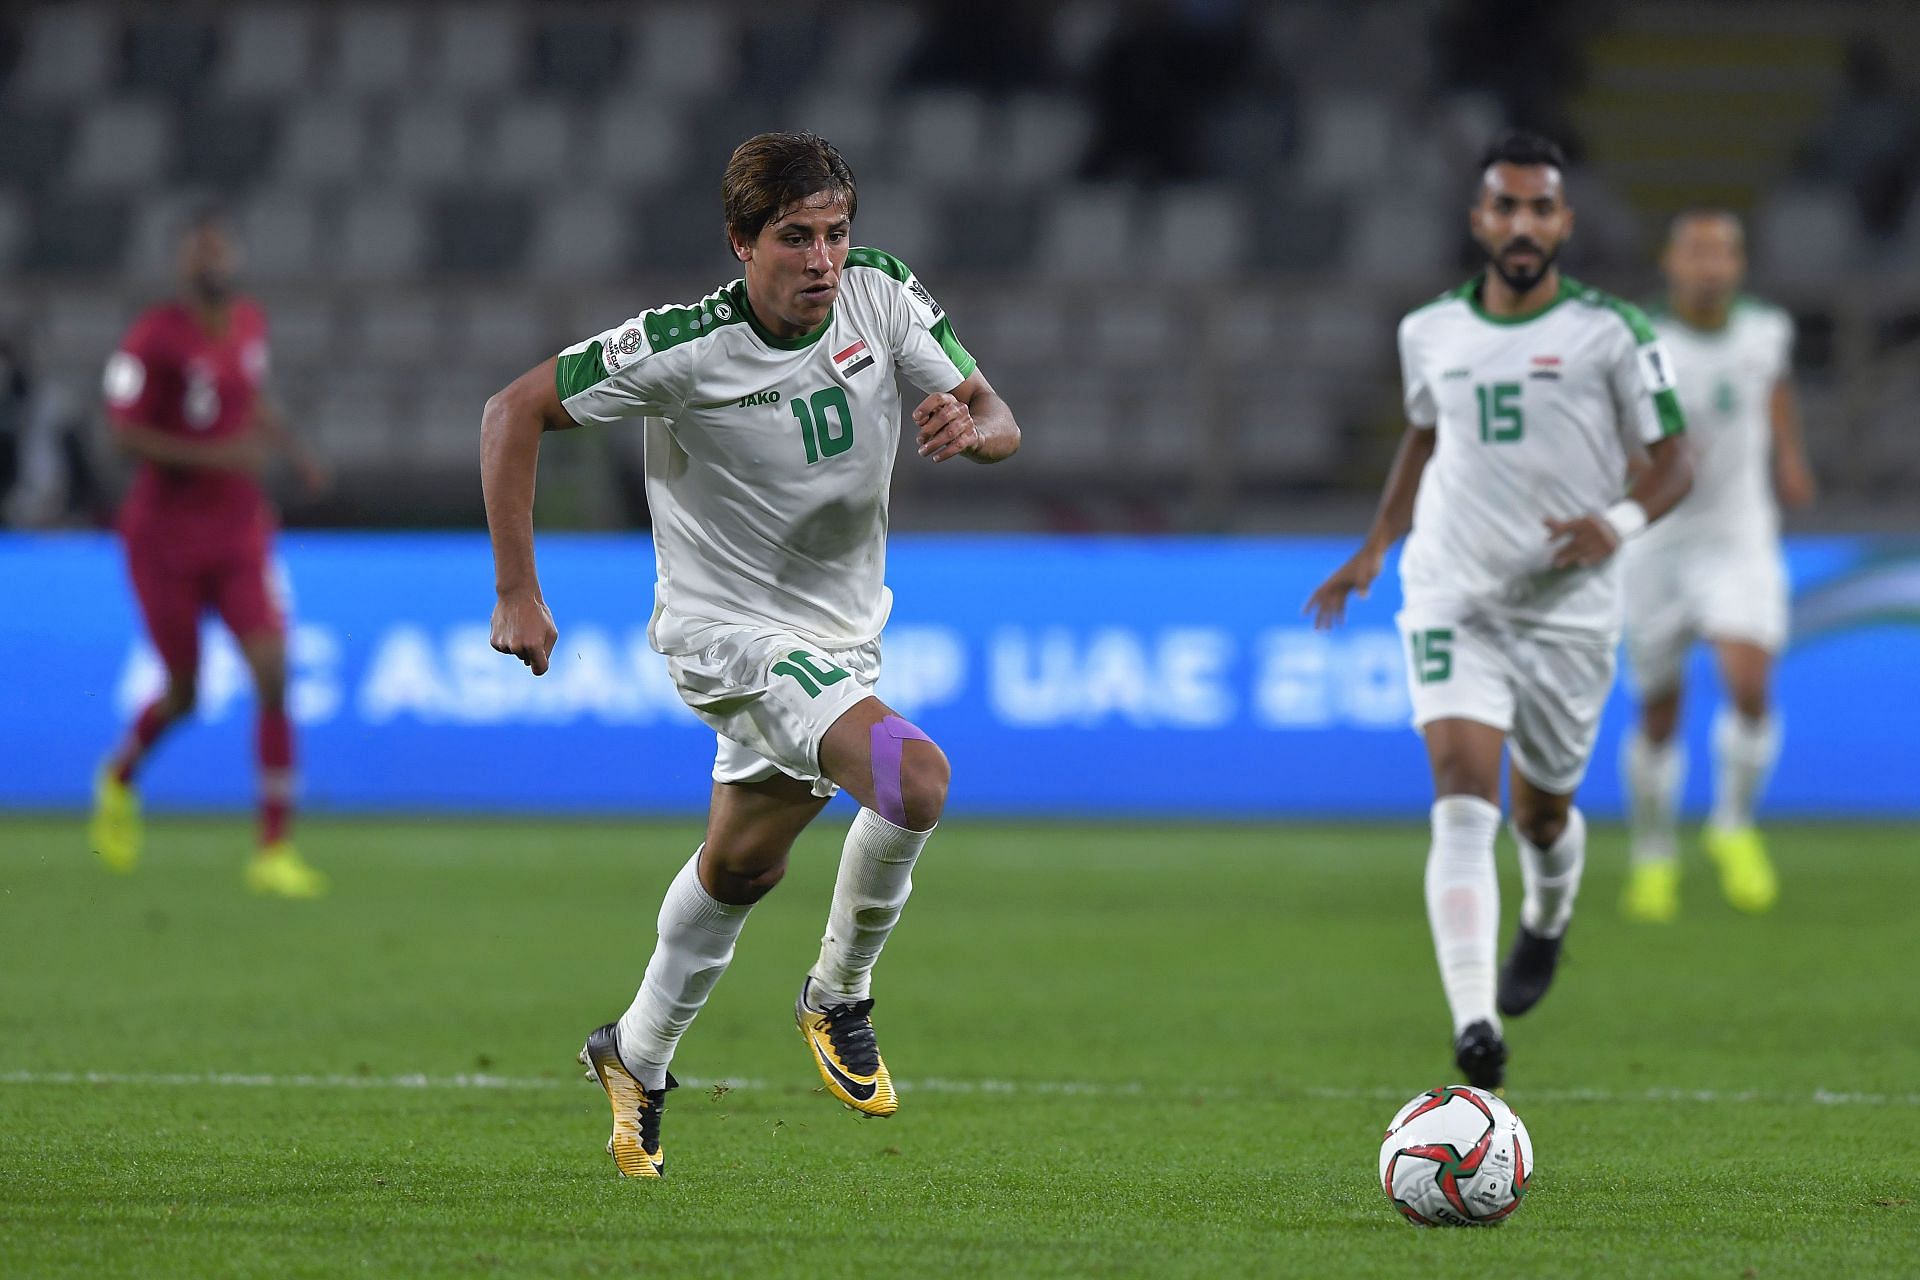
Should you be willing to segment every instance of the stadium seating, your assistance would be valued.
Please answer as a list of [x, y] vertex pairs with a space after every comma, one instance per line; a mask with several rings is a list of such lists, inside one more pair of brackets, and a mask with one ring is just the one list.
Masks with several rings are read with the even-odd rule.
[[[1201, 181], [1150, 185], [1081, 179], [1101, 108], [1086, 83], [1117, 17], [1112, 5], [1063, 5], [1052, 20], [1051, 81], [1004, 90], [911, 74], [925, 30], [910, 5], [854, 4], [826, 39], [813, 11], [789, 17], [731, 0], [640, 5], [328, 3], [301, 0], [195, 9], [83, 0], [10, 6], [0, 23], [0, 137], [0, 268], [19, 284], [5, 310], [31, 326], [50, 372], [86, 396], [125, 318], [167, 286], [178, 213], [206, 194], [229, 199], [248, 245], [252, 285], [272, 300], [277, 381], [291, 411], [350, 472], [400, 464], [445, 467], [448, 487], [470, 483], [474, 426], [485, 394], [531, 362], [650, 303], [695, 297], [734, 272], [719, 228], [718, 171], [731, 144], [761, 127], [809, 127], [837, 139], [863, 180], [859, 237], [908, 259], [944, 300], [964, 340], [1034, 424], [1025, 464], [1005, 478], [1033, 523], [1053, 519], [1064, 494], [1140, 493], [1178, 521], [1193, 492], [1209, 494], [1208, 526], [1257, 516], [1262, 494], [1373, 484], [1396, 427], [1393, 317], [1461, 274], [1460, 168], [1501, 110], [1482, 90], [1443, 95], [1424, 4], [1398, 0], [1349, 16], [1330, 1], [1252, 5], [1254, 43], [1275, 80], [1235, 90], [1192, 140], [1206, 171]], [[1844, 192], [1794, 180], [1759, 194], [1755, 223], [1757, 286], [1827, 308], [1832, 274], [1920, 256], [1920, 213], [1894, 249], [1864, 244]], [[1832, 370], [1811, 366], [1807, 396], [1818, 450], [1844, 452], [1847, 406]], [[1605, 281], [1626, 293], [1650, 283], [1639, 235], [1601, 236]], [[907, 473], [932, 523], [964, 490]], [[1606, 87], [1660, 74], [1636, 64], [1604, 67]], [[1840, 343], [1818, 359], [1872, 362], [1874, 350]], [[1880, 287], [1864, 305], [1911, 310], [1915, 300]], [[1597, 207], [1633, 211], [1588, 171]], [[1824, 83], [1811, 62], [1791, 84]]]

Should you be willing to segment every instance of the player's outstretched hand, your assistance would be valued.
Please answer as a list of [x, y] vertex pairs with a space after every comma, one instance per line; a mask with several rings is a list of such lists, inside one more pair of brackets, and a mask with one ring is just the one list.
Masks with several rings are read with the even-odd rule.
[[557, 640], [557, 630], [549, 609], [536, 593], [517, 593], [498, 598], [492, 617], [490, 639], [492, 649], [517, 657], [527, 665], [536, 677], [548, 671], [550, 656]]
[[1369, 546], [1363, 546], [1313, 592], [1303, 607], [1302, 613], [1311, 616], [1316, 629], [1328, 629], [1343, 622], [1349, 594], [1356, 594], [1363, 599], [1367, 597], [1372, 583], [1379, 575], [1384, 561], [1384, 552]]
[[927, 397], [914, 411], [913, 418], [918, 429], [918, 454], [938, 463], [976, 448], [983, 443], [968, 406], [949, 393], [937, 393]]
[[1617, 551], [1620, 541], [1612, 526], [1599, 515], [1584, 515], [1566, 520], [1548, 519], [1544, 521], [1550, 543], [1555, 544], [1552, 565], [1555, 569], [1588, 568], [1601, 564]]

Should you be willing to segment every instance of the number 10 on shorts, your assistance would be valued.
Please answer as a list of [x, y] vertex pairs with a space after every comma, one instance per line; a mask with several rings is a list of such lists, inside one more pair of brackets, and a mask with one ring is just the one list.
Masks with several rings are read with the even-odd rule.
[[843, 668], [830, 664], [823, 665], [811, 654], [803, 650], [793, 650], [786, 659], [770, 667], [771, 673], [786, 676], [796, 681], [810, 698], [818, 698], [823, 688], [848, 678], [850, 673]]
[[1425, 685], [1447, 681], [1452, 669], [1451, 646], [1454, 634], [1450, 628], [1437, 628], [1408, 633], [1415, 675], [1420, 684]]

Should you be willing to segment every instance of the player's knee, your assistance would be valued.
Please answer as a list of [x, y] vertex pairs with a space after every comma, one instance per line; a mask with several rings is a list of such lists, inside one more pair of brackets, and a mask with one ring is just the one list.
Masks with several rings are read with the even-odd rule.
[[946, 802], [951, 775], [950, 763], [939, 747], [931, 741], [914, 740], [903, 744], [900, 768], [900, 793], [906, 829], [928, 831], [939, 822]]
[[172, 719], [191, 714], [197, 702], [197, 679], [193, 674], [181, 673], [171, 673], [162, 696], [163, 707]]
[[765, 850], [737, 849], [730, 853], [720, 853], [709, 848], [706, 856], [709, 860], [708, 869], [715, 883], [716, 898], [730, 905], [743, 906], [755, 903], [768, 894], [783, 879], [787, 869], [788, 859], [784, 850], [776, 856]]
[[1465, 795], [1473, 796], [1499, 804], [1499, 780], [1497, 767], [1489, 769], [1485, 764], [1462, 753], [1441, 755], [1434, 760], [1433, 767], [1436, 796]]
[[1569, 814], [1565, 810], [1544, 806], [1529, 806], [1516, 802], [1514, 825], [1521, 835], [1537, 849], [1551, 849], [1560, 839], [1569, 824]]
[[1768, 692], [1764, 680], [1735, 681], [1729, 689], [1729, 699], [1739, 715], [1750, 722], [1765, 720], [1769, 710]]

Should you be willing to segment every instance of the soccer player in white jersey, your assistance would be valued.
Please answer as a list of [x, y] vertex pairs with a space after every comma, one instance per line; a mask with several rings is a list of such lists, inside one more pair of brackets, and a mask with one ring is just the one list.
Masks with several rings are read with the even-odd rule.
[[1697, 639], [1712, 644], [1726, 697], [1713, 725], [1714, 803], [1702, 839], [1730, 903], [1743, 911], [1764, 912], [1777, 899], [1777, 878], [1754, 824], [1755, 806], [1777, 755], [1781, 729], [1770, 708], [1771, 668], [1788, 635], [1788, 593], [1775, 496], [1792, 507], [1812, 501], [1815, 485], [1803, 450], [1790, 372], [1794, 325], [1786, 312], [1740, 295], [1745, 268], [1742, 226], [1734, 214], [1694, 210], [1675, 219], [1662, 261], [1669, 294], [1651, 318], [1674, 359], [1679, 394], [1697, 455], [1695, 485], [1686, 502], [1625, 552], [1626, 653], [1641, 706], [1638, 728], [1623, 741], [1622, 773], [1629, 797], [1632, 860], [1622, 909], [1632, 920], [1672, 921], [1679, 909], [1676, 815], [1685, 767], [1684, 749], [1676, 740], [1685, 660]]
[[531, 518], [540, 434], [590, 423], [642, 429], [658, 571], [650, 633], [685, 701], [719, 736], [705, 841], [672, 880], [658, 915], [658, 941], [630, 1009], [589, 1036], [580, 1056], [607, 1092], [614, 1117], [609, 1149], [624, 1176], [661, 1175], [660, 1120], [674, 1049], [729, 963], [751, 907], [781, 880], [793, 841], [841, 787], [861, 804], [843, 850], [819, 957], [801, 983], [795, 1018], [831, 1095], [867, 1115], [892, 1115], [898, 1102], [871, 1025], [870, 971], [906, 903], [913, 865], [943, 811], [950, 765], [931, 739], [873, 695], [891, 596], [884, 583], [889, 484], [901, 427], [896, 372], [928, 394], [913, 412], [920, 458], [1000, 462], [1017, 449], [1021, 432], [930, 293], [899, 260], [851, 242], [857, 199], [852, 172], [829, 142], [809, 134], [758, 134], [734, 151], [721, 184], [726, 235], [744, 276], [691, 305], [652, 308], [538, 365], [489, 400], [483, 417], [483, 482], [497, 575], [492, 645], [544, 673], [557, 637], [536, 577]]
[[[1322, 627], [1341, 621], [1349, 594], [1367, 592], [1392, 544], [1410, 531], [1401, 566], [1405, 603], [1398, 620], [1405, 642], [1415, 724], [1424, 737], [1436, 791], [1424, 892], [1442, 981], [1453, 1019], [1455, 1060], [1471, 1084], [1494, 1089], [1503, 1083], [1507, 1051], [1500, 1019], [1531, 1009], [1551, 982], [1584, 865], [1585, 823], [1574, 805], [1612, 679], [1620, 613], [1616, 551], [1687, 493], [1690, 467], [1669, 361], [1644, 317], [1631, 306], [1561, 276], [1554, 260], [1573, 229], [1558, 147], [1523, 132], [1500, 139], [1484, 157], [1470, 226], [1488, 261], [1483, 274], [1403, 318], [1398, 332], [1408, 424], [1363, 547], [1314, 591], [1305, 607]], [[1510, 792], [1525, 893], [1515, 942], [1495, 981], [1499, 902], [1495, 864], [1503, 747], [1511, 752]], [[1644, 447], [1649, 463], [1627, 491], [1629, 458]]]

